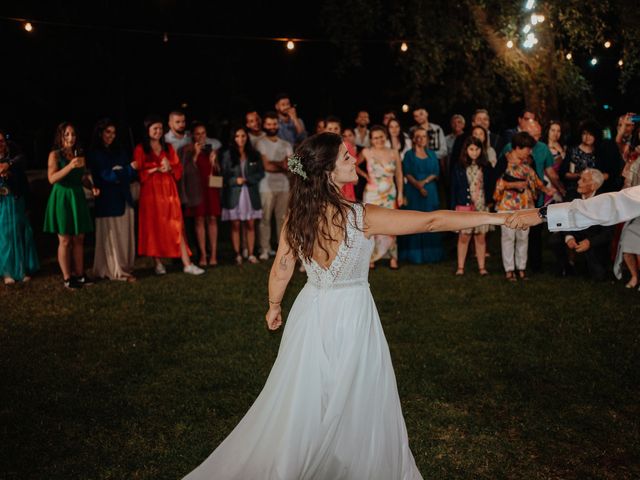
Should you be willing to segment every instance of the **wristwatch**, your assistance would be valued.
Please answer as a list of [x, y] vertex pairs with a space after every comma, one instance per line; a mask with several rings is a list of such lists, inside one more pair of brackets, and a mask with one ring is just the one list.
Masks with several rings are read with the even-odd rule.
[[544, 207], [539, 208], [538, 212], [538, 216], [545, 222], [547, 221], [547, 206], [542, 206]]

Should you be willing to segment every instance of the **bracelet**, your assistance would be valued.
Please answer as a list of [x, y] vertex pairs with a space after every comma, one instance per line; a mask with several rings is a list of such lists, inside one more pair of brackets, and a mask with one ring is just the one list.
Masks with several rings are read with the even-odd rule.
[[281, 304], [281, 301], [277, 302], [271, 301], [270, 299], [268, 300], [270, 304], [279, 305]]

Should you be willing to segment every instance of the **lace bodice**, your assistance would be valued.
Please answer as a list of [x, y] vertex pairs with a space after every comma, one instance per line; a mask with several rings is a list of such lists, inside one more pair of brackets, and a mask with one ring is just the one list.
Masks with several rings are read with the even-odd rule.
[[327, 270], [321, 266], [314, 260], [307, 262], [302, 260], [307, 273], [308, 283], [320, 288], [331, 288], [368, 281], [369, 264], [374, 244], [373, 238], [367, 239], [362, 231], [363, 223], [364, 207], [360, 204], [354, 204], [356, 214], [354, 219], [352, 213], [349, 214], [346, 231], [346, 237], [339, 246], [336, 256]]

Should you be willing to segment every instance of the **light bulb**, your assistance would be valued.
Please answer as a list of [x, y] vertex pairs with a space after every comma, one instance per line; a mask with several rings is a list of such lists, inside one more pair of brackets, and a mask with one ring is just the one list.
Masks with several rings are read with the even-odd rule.
[[410, 108], [408, 104], [403, 104], [401, 108], [403, 113], [408, 113]]
[[30, 33], [33, 31], [33, 27], [32, 23], [28, 22], [27, 21], [24, 25], [25, 32], [26, 31]]
[[598, 59], [594, 57], [590, 60], [590, 64], [593, 66], [597, 65], [598, 61]]
[[570, 52], [566, 54], [566, 58], [567, 60], [571, 60], [572, 58], [572, 52], [571, 54]]
[[288, 40], [290, 41], [287, 41], [286, 48], [290, 51], [294, 50], [295, 46], [295, 44], [292, 40]]
[[513, 48], [514, 44], [513, 41], [509, 40], [506, 45], [509, 49]]
[[523, 31], [525, 34], [530, 32], [531, 28], [531, 26], [532, 25], [528, 24], [524, 26]]
[[400, 49], [402, 52], [406, 52], [408, 49], [408, 44], [406, 42], [402, 42]]
[[609, 48], [611, 47], [611, 43], [610, 41], [606, 41], [604, 44], [604, 47], [608, 49]]

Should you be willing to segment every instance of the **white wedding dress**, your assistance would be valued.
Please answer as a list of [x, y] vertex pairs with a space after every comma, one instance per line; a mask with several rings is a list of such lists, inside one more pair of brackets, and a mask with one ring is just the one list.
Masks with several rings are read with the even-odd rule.
[[[309, 279], [292, 306], [287, 320], [277, 358], [262, 391], [255, 402], [234, 430], [203, 463], [187, 476], [184, 480], [311, 480], [422, 480], [410, 450], [389, 351], [367, 280], [373, 242], [354, 226], [351, 217], [347, 227], [347, 242], [341, 243], [336, 257], [328, 269], [321, 268], [315, 261], [304, 264]], [[362, 225], [363, 207], [355, 204], [357, 225]]]

